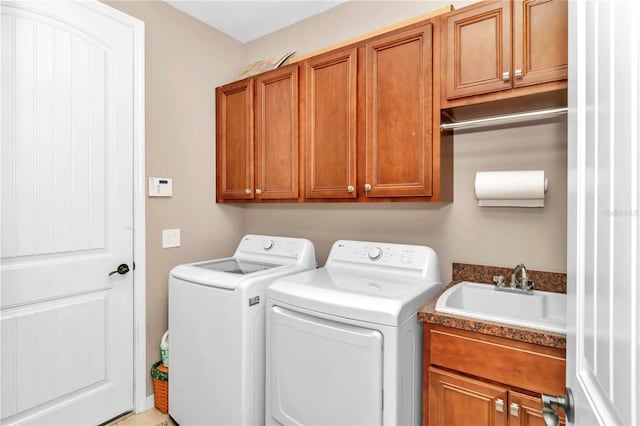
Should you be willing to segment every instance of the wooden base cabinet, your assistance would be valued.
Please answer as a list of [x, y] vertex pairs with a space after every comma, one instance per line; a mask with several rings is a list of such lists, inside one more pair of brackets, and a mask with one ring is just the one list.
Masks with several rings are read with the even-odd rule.
[[217, 123], [216, 152], [217, 197], [217, 202], [240, 201], [283, 200], [296, 201], [299, 196], [298, 155], [298, 65], [292, 65], [261, 74], [255, 77], [228, 84], [216, 89]]
[[[429, 394], [428, 424], [432, 426], [493, 426], [498, 425], [507, 426], [546, 426], [542, 415], [542, 401], [540, 397], [535, 397], [504, 386], [498, 385], [433, 367], [428, 370], [430, 387]], [[562, 416], [559, 424], [564, 426], [565, 422]]]
[[486, 425], [519, 426], [543, 426], [541, 393], [564, 394], [566, 361], [564, 350], [553, 348], [431, 324], [425, 323], [423, 341], [423, 426], [482, 426]]
[[567, 87], [568, 67], [568, 8], [566, 0], [507, 0], [503, 1], [485, 1], [448, 13], [442, 17], [442, 108], [449, 108], [563, 89]]

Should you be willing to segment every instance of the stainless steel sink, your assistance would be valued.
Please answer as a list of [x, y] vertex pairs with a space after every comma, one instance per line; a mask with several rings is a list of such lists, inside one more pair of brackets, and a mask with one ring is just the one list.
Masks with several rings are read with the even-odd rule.
[[477, 319], [559, 333], [566, 333], [566, 294], [534, 290], [532, 294], [521, 294], [499, 291], [492, 285], [464, 281], [453, 286], [441, 295], [436, 303], [435, 311]]

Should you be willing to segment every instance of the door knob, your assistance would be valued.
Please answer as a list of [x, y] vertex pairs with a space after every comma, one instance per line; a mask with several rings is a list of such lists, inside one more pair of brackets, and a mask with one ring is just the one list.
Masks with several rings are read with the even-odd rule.
[[260, 189], [256, 189], [255, 191], [256, 195], [260, 195], [262, 194], [262, 190]]
[[355, 188], [351, 185], [348, 185], [347, 188], [347, 192], [351, 193], [354, 192]]
[[252, 190], [248, 188], [245, 189], [245, 194], [250, 195], [252, 192]]
[[547, 426], [557, 426], [559, 422], [559, 416], [553, 409], [558, 409], [564, 411], [568, 422], [573, 424], [574, 416], [574, 405], [572, 392], [570, 388], [565, 388], [566, 395], [550, 395], [542, 393], [541, 396], [543, 408], [542, 412], [544, 421]]
[[113, 275], [117, 273], [121, 275], [127, 274], [129, 271], [130, 270], [127, 264], [120, 264], [117, 269], [109, 273], [108, 276], [109, 276]]
[[372, 187], [370, 184], [366, 183], [364, 186], [365, 191], [371, 191]]
[[505, 71], [504, 73], [503, 71], [502, 77], [503, 81], [507, 82], [508, 81], [510, 80], [510, 73], [509, 71]]

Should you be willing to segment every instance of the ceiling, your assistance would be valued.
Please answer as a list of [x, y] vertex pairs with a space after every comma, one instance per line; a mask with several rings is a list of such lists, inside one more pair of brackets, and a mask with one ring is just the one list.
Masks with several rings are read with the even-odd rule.
[[332, 8], [347, 0], [165, 0], [168, 4], [197, 19], [225, 33], [240, 42], [245, 43]]

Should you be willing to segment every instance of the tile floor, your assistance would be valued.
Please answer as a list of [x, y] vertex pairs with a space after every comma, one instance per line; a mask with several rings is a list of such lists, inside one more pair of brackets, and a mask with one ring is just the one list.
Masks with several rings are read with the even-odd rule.
[[177, 426], [171, 419], [168, 414], [164, 414], [155, 408], [153, 408], [137, 415], [133, 414], [133, 413], [117, 419], [104, 426]]

